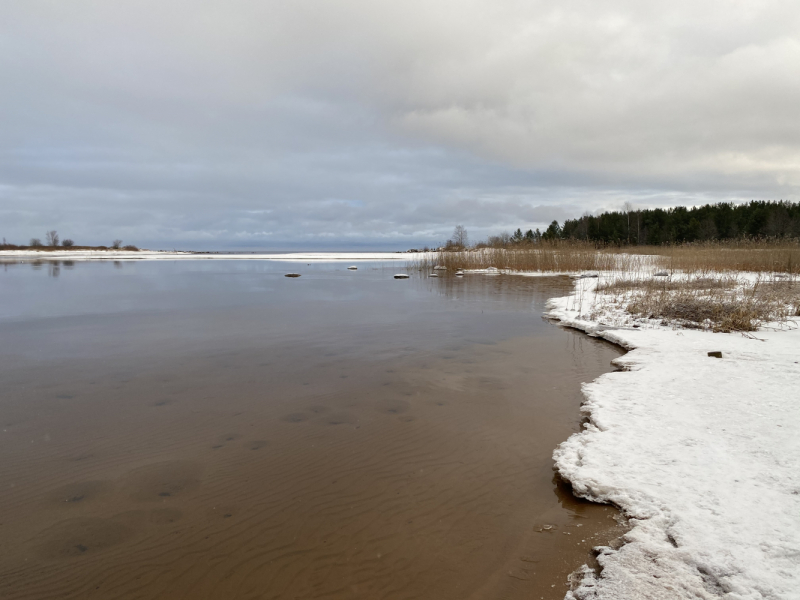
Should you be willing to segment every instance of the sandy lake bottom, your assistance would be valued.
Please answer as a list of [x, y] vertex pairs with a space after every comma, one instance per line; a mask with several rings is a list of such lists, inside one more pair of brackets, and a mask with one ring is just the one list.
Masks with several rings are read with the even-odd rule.
[[[290, 265], [264, 262], [181, 262], [60, 265], [11, 264], [0, 272], [0, 595], [9, 599], [87, 598], [234, 599], [301, 598], [427, 598], [434, 599], [563, 598], [568, 574], [587, 561], [591, 548], [618, 535], [614, 509], [579, 501], [554, 480], [552, 450], [580, 427], [581, 384], [611, 370], [610, 361], [622, 353], [615, 347], [546, 322], [541, 317], [546, 299], [571, 291], [569, 279], [487, 276], [392, 279], [399, 266], [360, 262], [358, 271], [347, 271], [344, 263]], [[289, 269], [303, 274], [295, 280], [282, 277]]]

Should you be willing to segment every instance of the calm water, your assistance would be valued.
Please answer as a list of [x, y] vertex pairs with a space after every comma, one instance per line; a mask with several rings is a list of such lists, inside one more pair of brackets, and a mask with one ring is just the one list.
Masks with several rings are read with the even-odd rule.
[[[551, 454], [555, 446], [579, 428], [580, 384], [608, 371], [618, 349], [553, 325], [540, 318], [547, 298], [569, 292], [568, 279], [487, 276], [393, 279], [398, 263], [359, 263], [358, 271], [347, 271], [347, 263], [301, 264], [246, 261], [181, 261], [177, 262], [6, 264], [0, 275], [0, 598], [262, 598], [563, 598], [567, 575], [586, 560], [590, 548], [615, 534], [610, 508], [576, 501], [554, 481]], [[283, 277], [288, 270], [303, 273], [297, 280]]]

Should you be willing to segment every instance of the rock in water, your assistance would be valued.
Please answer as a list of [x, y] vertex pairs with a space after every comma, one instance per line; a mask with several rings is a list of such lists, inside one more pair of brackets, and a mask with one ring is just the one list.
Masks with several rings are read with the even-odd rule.
[[661, 272], [657, 272], [652, 276], [657, 277], [667, 277], [669, 274], [665, 271], [659, 271]]
[[296, 273], [287, 273], [286, 275], [285, 273], [285, 277], [296, 278], [301, 276], [300, 274]]
[[434, 267], [434, 270], [447, 270], [447, 267], [445, 266], [440, 266], [438, 265]]
[[356, 266], [350, 266], [346, 268], [349, 270], [357, 270], [358, 267]]
[[429, 277], [434, 277], [438, 278], [439, 276], [439, 275], [435, 273], [431, 273], [430, 272]]
[[406, 274], [395, 274], [394, 277], [396, 279], [408, 279], [410, 275]]
[[712, 351], [707, 353], [709, 357], [722, 358], [722, 352], [720, 351]]

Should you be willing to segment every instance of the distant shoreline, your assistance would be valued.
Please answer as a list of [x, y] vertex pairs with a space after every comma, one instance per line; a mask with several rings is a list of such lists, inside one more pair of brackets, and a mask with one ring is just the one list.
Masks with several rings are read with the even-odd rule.
[[91, 247], [76, 247], [68, 249], [52, 247], [48, 248], [5, 250], [0, 250], [0, 259], [13, 259], [26, 261], [45, 260], [79, 260], [83, 261], [100, 260], [272, 260], [295, 261], [329, 261], [350, 260], [354, 261], [377, 260], [409, 260], [409, 253], [400, 251], [394, 252], [337, 252], [247, 253], [223, 253], [217, 252], [142, 250], [133, 251]]

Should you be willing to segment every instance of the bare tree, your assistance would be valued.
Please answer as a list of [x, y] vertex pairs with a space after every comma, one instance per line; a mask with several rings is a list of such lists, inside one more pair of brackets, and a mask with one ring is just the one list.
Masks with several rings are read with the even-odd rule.
[[641, 244], [640, 239], [640, 212], [637, 208], [636, 214], [637, 222], [637, 245]]
[[510, 244], [511, 240], [511, 235], [507, 232], [502, 232], [500, 235], [488, 236], [487, 243], [490, 247], [501, 248], [505, 248]]
[[770, 212], [765, 228], [767, 235], [774, 236], [782, 236], [790, 234], [792, 227], [792, 220], [788, 212], [785, 207], [779, 206], [778, 208]]
[[457, 225], [454, 230], [451, 240], [453, 244], [463, 248], [467, 247], [468, 243], [468, 234], [466, 228], [462, 225]]
[[717, 238], [718, 233], [714, 219], [708, 218], [700, 223], [700, 227], [698, 233], [701, 240], [712, 240]]
[[51, 230], [46, 233], [46, 242], [48, 246], [54, 247], [59, 245], [59, 237], [56, 230]]
[[34, 247], [41, 247], [42, 245], [41, 240], [37, 238], [31, 238], [30, 243], [29, 241], [29, 246]]
[[74, 243], [72, 239], [64, 239], [62, 242], [62, 246], [65, 247], [70, 247], [74, 246]]
[[629, 202], [624, 202], [623, 209], [626, 215], [627, 221], [627, 243], [630, 244], [630, 214], [633, 210], [633, 205]]
[[115, 240], [114, 240], [111, 247], [113, 248], [111, 249], [120, 249], [122, 245], [122, 240], [118, 239], [117, 239]]

